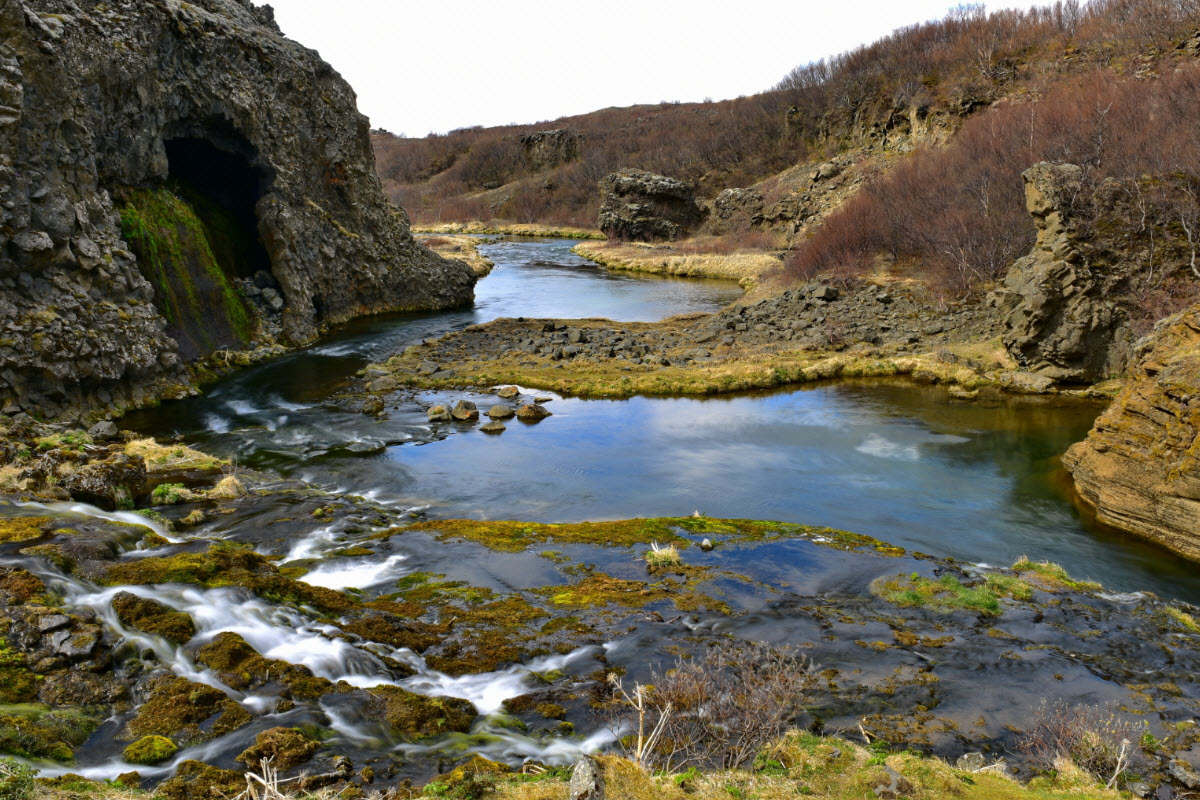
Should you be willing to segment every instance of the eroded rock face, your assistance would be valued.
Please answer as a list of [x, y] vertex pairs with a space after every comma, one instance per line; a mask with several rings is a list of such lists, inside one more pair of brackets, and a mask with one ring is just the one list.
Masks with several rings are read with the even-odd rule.
[[168, 333], [160, 287], [147, 280], [122, 233], [116, 193], [123, 187], [161, 187], [188, 180], [207, 200], [226, 208], [267, 264], [279, 291], [278, 333], [286, 344], [311, 341], [321, 325], [384, 310], [445, 308], [472, 301], [474, 277], [468, 268], [436, 256], [412, 240], [404, 213], [387, 205], [375, 174], [366, 118], [357, 113], [353, 91], [317, 54], [281, 36], [268, 7], [257, 8], [247, 0], [146, 1], [138, 0], [0, 0], [0, 408], [51, 417], [72, 415], [83, 409], [140, 405], [186, 381], [178, 344]]
[[691, 188], [677, 179], [641, 170], [627, 169], [609, 175], [601, 182], [602, 202], [597, 225], [609, 238], [646, 241], [678, 239], [686, 235], [704, 219], [704, 211], [698, 204]]
[[1096, 423], [1086, 440], [1073, 446], [1063, 458], [1081, 496], [1096, 510], [1098, 520], [1157, 542], [1192, 559], [1200, 561], [1200, 448], [1196, 445], [1200, 423], [1200, 305], [1160, 322], [1153, 333], [1138, 346], [1138, 360], [1126, 387]]
[[1118, 294], [1128, 276], [1119, 268], [1102, 269], [1091, 264], [1073, 233], [1069, 212], [1073, 197], [1081, 190], [1082, 171], [1077, 165], [1040, 163], [1024, 172], [1027, 208], [1037, 227], [1037, 241], [1030, 254], [1015, 262], [1009, 270], [999, 301], [1006, 328], [1003, 342], [1011, 355], [1028, 370], [1060, 382], [1094, 382], [1125, 371], [1133, 338]]
[[574, 131], [566, 129], [556, 129], [537, 132], [521, 136], [519, 140], [526, 164], [535, 171], [551, 168], [577, 160], [579, 157], [582, 135]]

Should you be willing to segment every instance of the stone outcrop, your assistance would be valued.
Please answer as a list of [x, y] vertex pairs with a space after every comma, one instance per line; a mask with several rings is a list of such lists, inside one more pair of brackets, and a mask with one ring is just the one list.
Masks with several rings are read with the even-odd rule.
[[1200, 561], [1200, 403], [1200, 305], [1160, 322], [1153, 333], [1139, 344], [1136, 364], [1126, 387], [1096, 423], [1086, 440], [1073, 446], [1063, 458], [1083, 499], [1094, 508], [1099, 521], [1153, 540], [1189, 558]]
[[[139, 405], [187, 383], [183, 362], [216, 347], [251, 348], [265, 341], [237, 310], [245, 302], [233, 286], [265, 271], [277, 338], [292, 346], [313, 339], [322, 326], [370, 312], [451, 307], [472, 301], [474, 277], [465, 266], [439, 258], [412, 240], [404, 213], [387, 205], [376, 177], [366, 118], [357, 112], [352, 89], [317, 54], [281, 36], [268, 6], [256, 7], [248, 0], [0, 0], [0, 410], [46, 417], [73, 416], [80, 411]], [[167, 316], [167, 295], [192, 288], [159, 284], [134, 254], [122, 192], [129, 188], [185, 196], [211, 234], [208, 208], [230, 227], [215, 259], [230, 275], [211, 274], [213, 294], [200, 299], [241, 332], [184, 352]], [[147, 221], [143, 254], [163, 235], [196, 227], [196, 220], [172, 217]]]
[[583, 136], [579, 133], [568, 129], [554, 129], [522, 135], [519, 139], [526, 165], [532, 170], [539, 171], [552, 168], [575, 161], [579, 158]]
[[602, 202], [597, 225], [609, 238], [640, 241], [675, 240], [685, 236], [703, 221], [704, 213], [690, 187], [677, 179], [641, 170], [627, 169], [609, 175], [601, 181]]
[[1060, 382], [1094, 382], [1125, 371], [1133, 339], [1120, 295], [1128, 276], [1120, 265], [1102, 267], [1089, 261], [1085, 247], [1077, 239], [1070, 218], [1070, 203], [1081, 190], [1082, 171], [1077, 165], [1040, 163], [1024, 172], [1026, 203], [1037, 229], [1037, 240], [1031, 252], [1011, 265], [997, 301], [1005, 322], [1004, 346], [1025, 369]]

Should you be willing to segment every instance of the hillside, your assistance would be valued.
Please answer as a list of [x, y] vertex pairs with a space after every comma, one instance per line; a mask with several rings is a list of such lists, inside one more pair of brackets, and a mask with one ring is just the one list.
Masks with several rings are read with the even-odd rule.
[[981, 7], [960, 8], [941, 21], [917, 24], [841, 56], [799, 66], [768, 92], [736, 100], [612, 109], [525, 126], [465, 129], [422, 139], [402, 139], [377, 131], [374, 140], [384, 190], [420, 224], [478, 219], [595, 227], [601, 197], [596, 184], [616, 169], [642, 169], [690, 182], [707, 214], [699, 250], [790, 248], [783, 284], [825, 273], [846, 281], [880, 269], [926, 280], [949, 298], [963, 297], [987, 286], [1034, 243], [1019, 175], [1038, 161], [1065, 161], [1085, 167], [1088, 188], [1112, 179], [1127, 182], [1115, 200], [1139, 207], [1136, 230], [1099, 230], [1149, 250], [1148, 260], [1169, 259], [1175, 269], [1148, 269], [1153, 279], [1138, 288], [1144, 327], [1178, 305], [1172, 298], [1183, 290], [1170, 279], [1190, 251], [1179, 218], [1188, 225], [1198, 212], [1189, 181], [1137, 186], [1128, 181], [1146, 174], [1175, 177], [1200, 173], [1200, 153], [1189, 130], [1200, 96], [1196, 63], [1200, 9], [1174, 0], [1099, 0], [985, 14]]

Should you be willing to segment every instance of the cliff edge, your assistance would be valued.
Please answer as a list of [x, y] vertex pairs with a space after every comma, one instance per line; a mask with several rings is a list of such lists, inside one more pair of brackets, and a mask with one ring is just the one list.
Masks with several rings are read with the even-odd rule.
[[1062, 460], [1073, 476], [1078, 492], [1096, 511], [1098, 520], [1154, 541], [1196, 561], [1200, 558], [1200, 399], [1200, 305], [1159, 322], [1153, 333], [1139, 344], [1136, 363], [1126, 387], [1099, 418], [1086, 440], [1071, 447]]
[[190, 380], [184, 364], [222, 350], [247, 350], [275, 343], [293, 346], [313, 340], [322, 326], [372, 312], [448, 308], [472, 302], [474, 276], [464, 264], [442, 259], [414, 242], [403, 212], [388, 205], [376, 176], [367, 119], [357, 112], [354, 92], [319, 55], [283, 37], [270, 10], [243, 0], [0, 0], [0, 411], [49, 419], [135, 406], [182, 389]]

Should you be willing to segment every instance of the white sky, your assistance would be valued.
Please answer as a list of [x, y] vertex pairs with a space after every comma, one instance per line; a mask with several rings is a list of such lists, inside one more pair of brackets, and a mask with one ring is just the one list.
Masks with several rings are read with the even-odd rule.
[[[955, 3], [944, 0], [645, 0], [363, 0], [270, 0], [283, 33], [320, 53], [357, 90], [360, 110], [371, 118], [373, 126], [414, 137], [468, 126], [539, 122], [607, 107], [673, 101], [721, 100], [768, 90], [795, 66], [875, 40], [899, 27], [943, 16]], [[1027, 2], [989, 2], [988, 9], [1029, 6]]]

